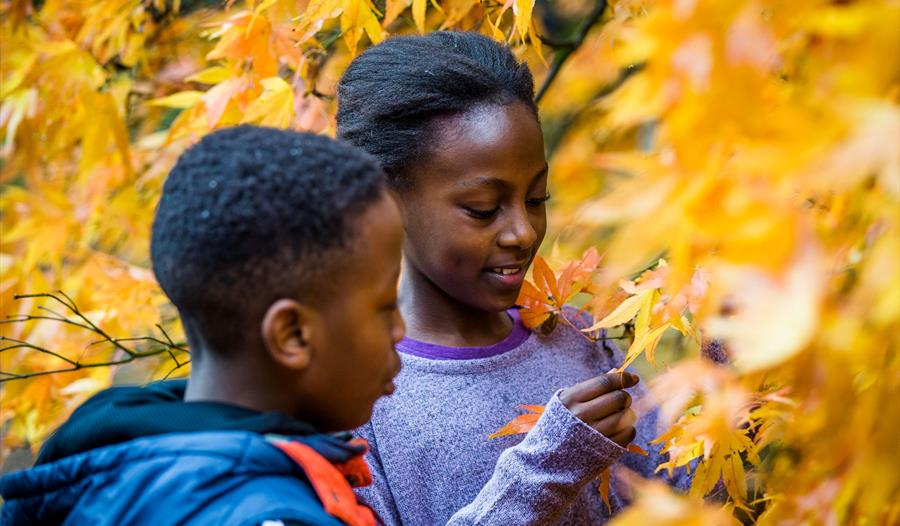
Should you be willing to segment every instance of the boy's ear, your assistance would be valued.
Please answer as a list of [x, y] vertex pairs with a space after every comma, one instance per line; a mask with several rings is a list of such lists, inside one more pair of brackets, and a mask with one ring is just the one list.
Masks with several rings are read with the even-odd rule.
[[262, 321], [261, 328], [263, 341], [271, 358], [281, 366], [298, 371], [307, 368], [313, 357], [313, 350], [310, 342], [318, 314], [311, 308], [297, 301], [289, 299], [280, 299], [273, 303], [268, 309]]

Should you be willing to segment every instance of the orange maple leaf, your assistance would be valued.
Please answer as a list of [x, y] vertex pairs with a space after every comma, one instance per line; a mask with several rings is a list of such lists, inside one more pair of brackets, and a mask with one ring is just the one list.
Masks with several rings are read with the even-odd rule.
[[635, 444], [631, 443], [626, 447], [627, 451], [644, 456], [648, 456], [648, 452], [639, 446]]
[[534, 426], [540, 417], [544, 410], [544, 406], [536, 405], [519, 405], [520, 408], [529, 412], [518, 416], [517, 416], [505, 425], [499, 430], [487, 436], [490, 439], [511, 435], [528, 433]]
[[609, 511], [612, 512], [611, 504], [609, 498], [611, 470], [608, 466], [600, 475], [600, 483], [598, 487], [598, 492], [599, 492], [604, 503]]
[[548, 301], [547, 294], [539, 289], [529, 281], [525, 281], [520, 291], [519, 297], [516, 303], [522, 307], [519, 311], [520, 316], [524, 325], [530, 329], [533, 329], [543, 324], [555, 311], [555, 306]]
[[529, 281], [524, 282], [516, 303], [521, 306], [520, 315], [526, 327], [533, 329], [541, 325], [555, 314], [561, 311], [564, 305], [580, 293], [587, 289], [600, 261], [600, 256], [596, 249], [592, 247], [585, 252], [580, 260], [572, 261], [561, 270], [558, 278], [543, 258], [539, 256], [535, 257], [532, 272], [533, 282]]

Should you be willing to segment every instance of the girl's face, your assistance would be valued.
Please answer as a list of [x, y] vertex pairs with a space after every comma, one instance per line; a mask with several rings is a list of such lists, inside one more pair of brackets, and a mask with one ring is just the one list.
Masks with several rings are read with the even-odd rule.
[[541, 129], [533, 113], [521, 102], [502, 106], [486, 106], [459, 116], [443, 118], [434, 123], [435, 134], [431, 152], [409, 170], [412, 187], [399, 193], [407, 236], [403, 252], [412, 272], [424, 278], [453, 299], [475, 309], [486, 311], [502, 311], [514, 305], [526, 272], [546, 233], [547, 166]]

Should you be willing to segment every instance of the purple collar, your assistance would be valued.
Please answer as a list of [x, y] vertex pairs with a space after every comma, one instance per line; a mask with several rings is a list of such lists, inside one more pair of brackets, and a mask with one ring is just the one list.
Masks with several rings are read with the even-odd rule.
[[480, 347], [449, 347], [406, 338], [402, 339], [396, 346], [398, 351], [415, 356], [435, 360], [465, 360], [486, 358], [502, 354], [519, 346], [529, 337], [530, 332], [522, 323], [518, 311], [510, 308], [507, 312], [513, 322], [513, 328], [509, 335], [499, 342], [492, 345]]

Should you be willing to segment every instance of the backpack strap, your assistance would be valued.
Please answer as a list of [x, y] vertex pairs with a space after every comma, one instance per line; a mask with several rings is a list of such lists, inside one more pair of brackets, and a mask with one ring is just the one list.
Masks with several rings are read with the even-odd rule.
[[364, 487], [371, 485], [373, 480], [369, 467], [364, 457], [369, 450], [368, 442], [362, 438], [355, 438], [349, 441], [349, 444], [360, 448], [364, 452], [350, 458], [350, 460], [340, 464], [333, 464], [344, 476], [349, 483], [353, 488]]
[[[300, 442], [276, 440], [271, 443], [293, 460], [303, 469], [313, 488], [321, 501], [326, 512], [344, 522], [349, 526], [376, 526], [377, 522], [371, 509], [358, 502], [345, 475], [332, 463], [312, 448]], [[354, 458], [366, 463], [361, 455]], [[368, 473], [367, 465], [365, 471]]]

